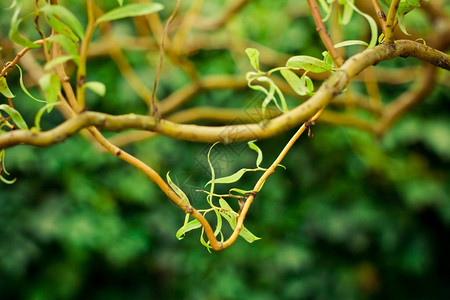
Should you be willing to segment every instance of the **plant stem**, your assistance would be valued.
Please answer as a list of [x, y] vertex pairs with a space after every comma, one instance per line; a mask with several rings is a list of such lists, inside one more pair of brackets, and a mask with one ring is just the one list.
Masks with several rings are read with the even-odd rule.
[[85, 109], [85, 95], [84, 86], [86, 79], [86, 64], [89, 45], [94, 31], [96, 26], [95, 22], [94, 11], [94, 0], [87, 0], [87, 8], [88, 22], [87, 27], [84, 38], [81, 44], [78, 69], [77, 75], [76, 90], [77, 99], [79, 104], [79, 112]]
[[390, 8], [388, 14], [386, 22], [384, 43], [387, 44], [393, 44], [394, 42], [394, 34], [395, 22], [397, 11], [399, 6], [400, 0], [392, 0]]
[[330, 54], [337, 67], [343, 66], [344, 60], [336, 49], [330, 37], [322, 20], [321, 14], [319, 9], [315, 0], [307, 0], [313, 17], [316, 25], [316, 30], [317, 30], [322, 41], [324, 45]]

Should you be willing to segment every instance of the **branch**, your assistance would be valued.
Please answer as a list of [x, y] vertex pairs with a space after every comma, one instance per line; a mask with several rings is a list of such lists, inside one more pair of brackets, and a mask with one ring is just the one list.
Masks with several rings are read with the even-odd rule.
[[339, 53], [334, 46], [333, 42], [328, 34], [325, 26], [322, 20], [319, 9], [315, 0], [307, 0], [309, 6], [316, 25], [316, 30], [317, 30], [324, 45], [329, 52], [333, 60], [338, 67], [342, 66], [344, 62], [343, 58], [341, 57]]
[[309, 119], [324, 107], [328, 105], [333, 98], [340, 94], [349, 83], [353, 77], [369, 66], [400, 56], [405, 57], [412, 56], [431, 63], [446, 70], [450, 70], [450, 56], [444, 53], [419, 43], [407, 40], [400, 40], [391, 45], [382, 44], [364, 51], [352, 57], [327, 80], [323, 83], [315, 95], [306, 102], [286, 113], [273, 119], [265, 124], [248, 124], [213, 127], [174, 123], [163, 119], [158, 121], [154, 117], [131, 114], [127, 115], [114, 116], [97, 112], [85, 112], [73, 117], [51, 130], [40, 132], [21, 130], [15, 130], [0, 135], [0, 149], [5, 149], [20, 144], [39, 146], [49, 146], [63, 141], [83, 128], [94, 126], [107, 130], [118, 131], [131, 128], [152, 131], [174, 138], [184, 140], [209, 143], [219, 141], [226, 143], [268, 138], [295, 127]]
[[386, 16], [382, 9], [381, 8], [377, 0], [371, 0], [372, 4], [373, 7], [379, 20], [382, 30], [385, 34], [386, 28]]
[[400, 0], [392, 0], [390, 8], [388, 14], [386, 22], [385, 31], [385, 38], [384, 43], [388, 44], [392, 44], [394, 41], [394, 33], [395, 19], [397, 12], [399, 6]]

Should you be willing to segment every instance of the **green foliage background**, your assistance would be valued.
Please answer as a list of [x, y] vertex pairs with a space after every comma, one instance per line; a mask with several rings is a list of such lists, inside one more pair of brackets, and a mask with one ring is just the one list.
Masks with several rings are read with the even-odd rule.
[[[184, 219], [184, 213], [174, 205], [141, 173], [112, 156], [100, 152], [79, 135], [59, 145], [46, 149], [21, 146], [6, 151], [7, 169], [18, 179], [15, 184], [0, 186], [0, 299], [334, 299], [448, 299], [450, 274], [450, 234], [450, 187], [448, 183], [450, 158], [450, 123], [446, 109], [449, 99], [448, 86], [439, 85], [427, 100], [403, 119], [381, 141], [357, 130], [320, 124], [313, 128], [314, 139], [303, 137], [294, 147], [283, 163], [288, 170], [278, 169], [259, 192], [245, 225], [262, 239], [250, 245], [242, 239], [224, 252], [210, 254], [199, 244], [199, 231], [189, 232], [184, 240], [178, 241], [174, 236]], [[262, 1], [255, 1], [236, 17], [229, 28], [237, 36], [249, 38], [287, 53], [320, 56], [322, 49], [311, 18], [300, 15], [292, 21], [282, 16], [295, 6], [297, 12], [305, 11], [297, 1]], [[206, 195], [194, 192], [210, 180], [206, 165], [206, 152], [210, 145], [195, 144], [159, 137], [125, 148], [163, 174], [170, 170], [172, 178], [189, 196], [194, 205], [201, 207]], [[91, 109], [118, 114], [132, 111], [145, 113], [146, 109], [123, 80], [114, 64], [107, 57], [89, 61], [88, 80], [99, 80], [107, 85], [107, 93], [103, 100], [88, 93], [88, 105]], [[201, 74], [237, 74], [242, 67], [250, 69], [244, 54], [220, 50], [201, 50], [193, 59]], [[214, 164], [222, 176], [255, 164], [255, 153], [242, 144], [218, 146]], [[254, 91], [233, 92], [223, 91], [200, 94], [190, 106], [205, 104], [224, 107], [247, 107], [261, 100]], [[25, 97], [18, 86], [12, 84], [18, 75], [15, 70], [7, 77], [16, 96], [15, 103], [30, 125], [38, 105]], [[163, 97], [188, 81], [184, 74], [167, 64], [164, 70], [159, 97]], [[156, 61], [158, 53], [140, 53], [129, 51], [128, 55], [139, 74], [152, 80], [153, 69], [150, 65]], [[266, 166], [277, 154], [293, 132], [288, 132], [273, 139], [258, 142], [265, 155]], [[0, 10], [2, 59], [11, 58], [12, 51], [6, 42], [11, 11]], [[381, 87], [385, 101], [390, 101], [409, 85]], [[42, 120], [43, 128], [49, 128], [62, 120], [56, 111]], [[117, 32], [133, 34], [131, 23], [122, 20], [115, 25]], [[218, 12], [225, 1], [209, 1], [204, 13]], [[381, 64], [387, 67], [415, 64], [414, 60], [398, 60]], [[241, 188], [252, 188], [256, 176], [245, 175]], [[70, 1], [73, 11], [82, 12], [78, 2]], [[171, 4], [167, 4], [162, 16], [170, 13]], [[350, 24], [348, 36], [355, 34]]]

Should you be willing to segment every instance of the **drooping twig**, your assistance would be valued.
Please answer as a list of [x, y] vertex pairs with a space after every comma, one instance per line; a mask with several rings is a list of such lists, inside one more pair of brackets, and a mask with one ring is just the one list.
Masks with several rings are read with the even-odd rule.
[[163, 34], [160, 47], [160, 51], [159, 60], [155, 74], [155, 77], [153, 90], [151, 100], [151, 115], [154, 116], [158, 116], [158, 111], [156, 105], [156, 93], [163, 62], [165, 49], [165, 40], [168, 33], [169, 27], [171, 22], [177, 13], [180, 6], [181, 0], [177, 0], [177, 2], [176, 6], [174, 10], [166, 22], [163, 32]]

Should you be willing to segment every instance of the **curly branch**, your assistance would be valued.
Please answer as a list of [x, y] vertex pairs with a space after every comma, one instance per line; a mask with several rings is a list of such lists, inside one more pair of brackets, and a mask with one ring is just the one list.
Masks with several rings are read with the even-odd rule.
[[16, 130], [0, 135], [0, 148], [4, 149], [19, 144], [24, 144], [38, 146], [48, 146], [61, 142], [86, 127], [93, 126], [107, 130], [118, 131], [131, 128], [152, 131], [177, 139], [200, 142], [212, 142], [219, 141], [226, 143], [268, 138], [297, 126], [303, 123], [329, 104], [332, 99], [341, 93], [353, 77], [369, 66], [374, 65], [382, 61], [392, 59], [399, 56], [404, 57], [412, 56], [431, 63], [444, 69], [450, 70], [450, 56], [444, 53], [419, 43], [406, 40], [400, 40], [390, 45], [383, 44], [366, 50], [352, 57], [326, 81], [322, 85], [314, 96], [304, 103], [288, 112], [273, 119], [266, 123], [233, 125], [212, 127], [187, 124], [177, 124], [164, 119], [158, 120], [150, 116], [142, 116], [134, 114], [115, 116], [97, 112], [84, 112], [69, 119], [60, 125], [49, 131], [40, 132], [21, 130]]

